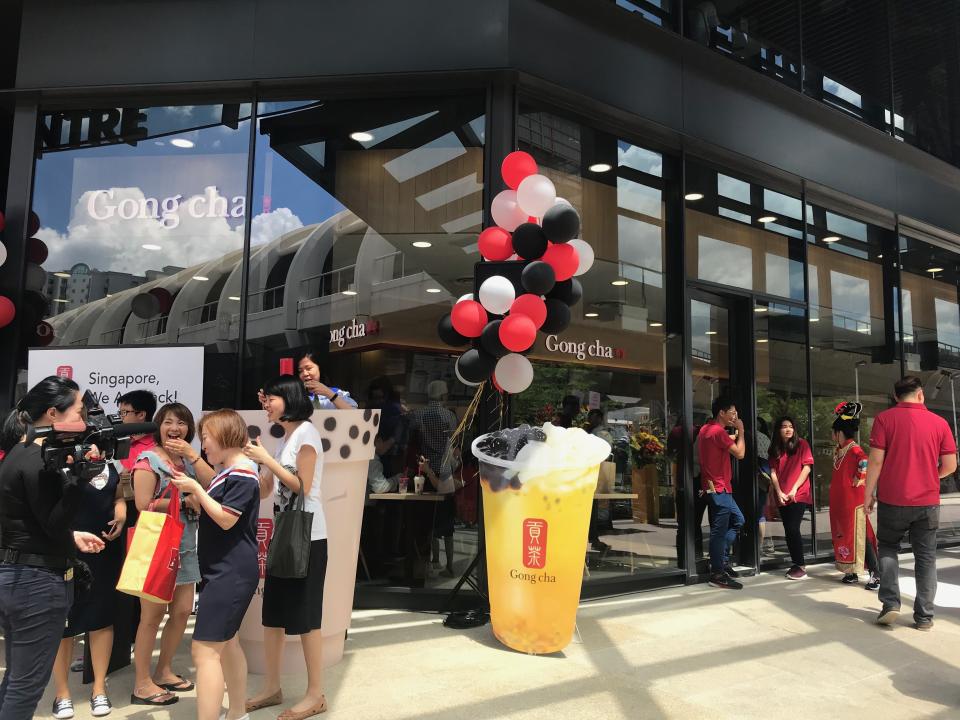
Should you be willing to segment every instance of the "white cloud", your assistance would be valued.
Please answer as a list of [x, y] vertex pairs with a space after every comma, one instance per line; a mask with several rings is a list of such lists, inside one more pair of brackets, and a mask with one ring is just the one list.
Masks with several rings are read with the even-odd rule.
[[262, 213], [254, 217], [251, 226], [251, 245], [254, 246], [268, 243], [289, 232], [303, 227], [302, 221], [288, 208], [282, 207], [274, 210], [269, 213]]

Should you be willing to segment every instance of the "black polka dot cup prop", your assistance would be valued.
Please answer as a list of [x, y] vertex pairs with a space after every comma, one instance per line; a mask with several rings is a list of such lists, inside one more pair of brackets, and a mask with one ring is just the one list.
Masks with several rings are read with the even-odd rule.
[[[342, 658], [345, 635], [350, 625], [368, 468], [374, 453], [374, 441], [380, 421], [380, 410], [360, 409], [356, 410], [315, 410], [310, 420], [320, 433], [323, 453], [321, 493], [328, 538], [328, 558], [323, 597], [323, 658], [325, 667], [337, 662]], [[259, 592], [255, 595], [239, 631], [251, 672], [264, 673], [263, 634], [261, 622], [262, 584]], [[267, 422], [263, 410], [240, 411], [248, 426], [248, 436], [257, 438], [272, 456], [283, 442], [282, 427]], [[258, 529], [258, 554], [261, 559], [261, 584], [264, 573], [266, 552], [273, 529], [275, 495], [261, 501]], [[284, 646], [282, 672], [302, 672], [302, 653], [298, 637], [289, 636]]]
[[462, 384], [476, 386], [489, 379], [498, 390], [512, 394], [526, 390], [533, 381], [533, 367], [525, 355], [532, 349], [539, 331], [554, 334], [564, 331], [571, 321], [570, 308], [580, 302], [583, 290], [577, 277], [586, 273], [594, 262], [594, 250], [579, 235], [581, 228], [580, 215], [569, 202], [557, 196], [552, 181], [540, 173], [534, 158], [524, 151], [509, 153], [502, 163], [501, 174], [508, 188], [495, 196], [491, 204], [491, 213], [496, 225], [483, 230], [478, 237], [478, 247], [482, 257], [476, 267], [495, 264], [516, 264], [518, 272], [500, 274], [478, 273], [474, 293], [461, 297], [438, 323], [438, 336], [449, 346], [459, 348], [470, 346], [456, 361], [455, 374]]
[[559, 652], [568, 645], [574, 632], [582, 582], [584, 552], [588, 539], [588, 526], [601, 463], [612, 452], [609, 443], [578, 428], [564, 429], [547, 423], [542, 427], [521, 426], [484, 435], [476, 439], [471, 447], [479, 462], [485, 524], [486, 555], [492, 630], [505, 646], [524, 653], [543, 654]]

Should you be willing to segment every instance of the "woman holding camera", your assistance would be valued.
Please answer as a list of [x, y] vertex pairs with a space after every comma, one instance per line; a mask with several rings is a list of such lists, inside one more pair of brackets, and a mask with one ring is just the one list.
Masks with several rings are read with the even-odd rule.
[[[74, 598], [73, 578], [76, 549], [92, 554], [105, 548], [103, 540], [90, 533], [70, 530], [82, 499], [83, 481], [75, 477], [66, 478], [58, 470], [46, 470], [39, 441], [19, 443], [12, 448], [0, 467], [0, 629], [4, 637], [6, 668], [0, 687], [0, 720], [25, 720], [32, 717], [49, 679], [68, 613]], [[30, 389], [7, 418], [7, 425], [40, 428], [59, 423], [83, 423], [83, 403], [77, 384], [68, 379], [50, 376]], [[96, 458], [94, 449], [87, 453], [87, 459]]]
[[[134, 647], [135, 683], [130, 703], [137, 705], [164, 706], [176, 703], [179, 698], [174, 694], [194, 690], [194, 684], [173, 672], [171, 664], [193, 609], [195, 588], [201, 577], [197, 549], [199, 499], [194, 495], [181, 495], [180, 519], [185, 524], [180, 546], [179, 567], [173, 601], [168, 605], [141, 600], [141, 616]], [[170, 403], [160, 408], [155, 417], [157, 446], [141, 453], [134, 466], [133, 479], [136, 508], [142, 512], [156, 500], [155, 511], [166, 512], [170, 499], [158, 499], [175, 476], [181, 473], [200, 480], [206, 486], [215, 474], [191, 445], [195, 432], [194, 418], [190, 410], [181, 403]], [[151, 677], [150, 668], [157, 633], [166, 611], [170, 613], [162, 634], [160, 653], [155, 671]]]

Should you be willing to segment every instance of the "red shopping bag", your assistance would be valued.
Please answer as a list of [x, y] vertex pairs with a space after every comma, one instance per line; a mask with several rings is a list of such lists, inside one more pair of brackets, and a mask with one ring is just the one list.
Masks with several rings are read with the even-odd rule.
[[[140, 513], [137, 524], [128, 534], [128, 548], [117, 590], [158, 603], [168, 603], [172, 601], [179, 567], [179, 552], [184, 526], [179, 517], [179, 492], [171, 482], [158, 499], [151, 503], [147, 510]], [[170, 502], [166, 512], [161, 513], [154, 510], [156, 503], [166, 495], [168, 490]]]

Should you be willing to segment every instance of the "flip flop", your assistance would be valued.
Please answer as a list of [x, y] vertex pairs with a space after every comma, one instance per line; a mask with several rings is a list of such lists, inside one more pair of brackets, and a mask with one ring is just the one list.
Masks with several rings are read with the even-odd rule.
[[174, 704], [180, 699], [172, 695], [165, 700], [158, 700], [158, 698], [165, 696], [170, 695], [170, 692], [165, 690], [144, 698], [131, 693], [131, 704], [136, 705], [161, 706], [166, 706]]
[[175, 676], [180, 679], [173, 683], [157, 683], [158, 686], [169, 692], [187, 692], [191, 691], [195, 688], [195, 684], [178, 675]]

